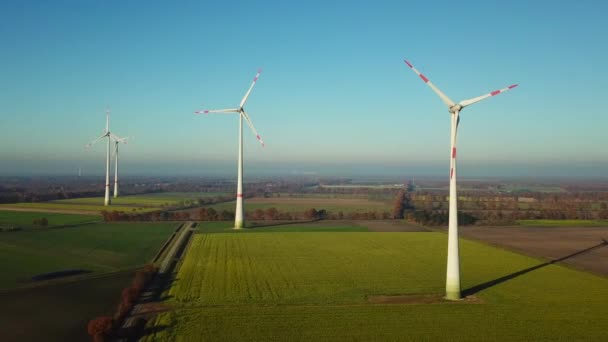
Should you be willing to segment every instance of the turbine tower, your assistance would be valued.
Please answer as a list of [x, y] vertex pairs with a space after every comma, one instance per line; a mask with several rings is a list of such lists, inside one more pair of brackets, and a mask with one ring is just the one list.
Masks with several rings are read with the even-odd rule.
[[243, 187], [243, 120], [244, 118], [248, 125], [264, 148], [264, 143], [254, 126], [249, 116], [244, 110], [244, 106], [261, 73], [261, 69], [259, 69], [253, 80], [252, 84], [242, 99], [238, 108], [232, 109], [212, 110], [196, 111], [195, 114], [200, 114], [221, 113], [225, 114], [236, 113], [239, 115], [239, 132], [238, 155], [237, 193], [236, 196], [235, 229], [240, 229], [244, 227]]
[[118, 181], [118, 147], [120, 143], [127, 144], [129, 139], [128, 137], [122, 138], [119, 137], [111, 133], [110, 132], [110, 136], [113, 141], [114, 141], [115, 145], [114, 155], [115, 157], [115, 168], [114, 189], [114, 198], [117, 198], [119, 194]]
[[481, 96], [455, 103], [440, 90], [426, 77], [421, 73], [408, 61], [404, 61], [440, 98], [447, 106], [451, 117], [450, 152], [450, 176], [449, 199], [449, 216], [448, 239], [448, 250], [446, 280], [446, 299], [451, 300], [461, 300], [460, 264], [459, 257], [458, 228], [457, 199], [456, 174], [456, 145], [457, 131], [459, 123], [459, 113], [464, 108], [487, 98], [492, 97], [509, 90], [515, 88], [517, 84], [501, 89], [493, 91], [487, 94]]
[[107, 142], [106, 165], [106, 173], [105, 190], [104, 205], [108, 207], [111, 203], [110, 196], [110, 160], [111, 138], [111, 134], [109, 130], [109, 120], [110, 112], [109, 107], [106, 111], [106, 125], [104, 133], [96, 139], [86, 145], [86, 148], [89, 148], [96, 143], [102, 139], [107, 138]]

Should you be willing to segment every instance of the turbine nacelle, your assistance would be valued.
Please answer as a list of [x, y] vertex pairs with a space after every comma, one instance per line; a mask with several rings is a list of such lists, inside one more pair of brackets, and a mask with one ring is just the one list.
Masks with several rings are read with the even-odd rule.
[[459, 104], [458, 104], [451, 106], [448, 110], [451, 114], [455, 114], [456, 112], [460, 112], [462, 110], [463, 106]]

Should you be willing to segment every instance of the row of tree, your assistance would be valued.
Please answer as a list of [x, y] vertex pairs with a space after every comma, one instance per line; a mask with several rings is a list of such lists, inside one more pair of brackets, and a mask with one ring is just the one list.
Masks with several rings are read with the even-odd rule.
[[[245, 214], [246, 219], [257, 221], [283, 221], [306, 220], [377, 220], [382, 219], [384, 220], [393, 218], [391, 214], [387, 211], [370, 211], [346, 212], [340, 211], [334, 212], [323, 209], [319, 209], [311, 208], [302, 212], [280, 211], [274, 207], [264, 209], [257, 209], [253, 211], [247, 211]], [[163, 210], [138, 213], [113, 211], [101, 211], [104, 221], [109, 222], [132, 221], [187, 221], [191, 220], [202, 221], [229, 221], [234, 219], [235, 215], [234, 211], [226, 210], [219, 211], [213, 208], [201, 208], [197, 210], [169, 211]]]
[[[92, 337], [93, 341], [98, 342], [113, 340], [117, 338], [119, 328], [134, 306], [141, 293], [157, 273], [158, 269], [153, 264], [147, 264], [143, 269], [136, 271], [131, 286], [124, 288], [122, 292], [121, 300], [114, 315], [112, 316], [101, 316], [90, 320], [87, 326], [87, 332]], [[134, 337], [132, 336], [119, 336], [122, 337]]]

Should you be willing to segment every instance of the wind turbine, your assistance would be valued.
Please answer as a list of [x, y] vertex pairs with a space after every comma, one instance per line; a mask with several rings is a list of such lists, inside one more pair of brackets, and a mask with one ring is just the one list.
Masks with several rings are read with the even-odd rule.
[[426, 76], [421, 73], [408, 61], [404, 61], [440, 98], [447, 105], [451, 118], [451, 129], [450, 142], [451, 144], [449, 202], [448, 253], [446, 279], [446, 299], [451, 300], [457, 300], [461, 299], [460, 267], [459, 256], [458, 229], [457, 202], [456, 171], [456, 145], [457, 131], [459, 123], [459, 113], [464, 108], [487, 98], [492, 97], [509, 90], [515, 88], [517, 84], [512, 85], [502, 89], [496, 90], [484, 95], [456, 103], [448, 97], [431, 82]]
[[119, 193], [118, 184], [118, 147], [120, 143], [127, 144], [129, 139], [128, 137], [122, 138], [119, 137], [111, 133], [110, 132], [110, 136], [113, 141], [114, 141], [115, 145], [115, 149], [114, 153], [115, 159], [115, 168], [114, 189], [114, 198], [117, 198]]
[[109, 120], [110, 112], [109, 107], [106, 111], [106, 125], [104, 133], [96, 139], [86, 145], [86, 148], [89, 148], [96, 143], [102, 139], [107, 138], [107, 143], [106, 164], [106, 176], [105, 189], [104, 206], [107, 206], [111, 204], [110, 195], [110, 156], [111, 134], [109, 130]]
[[261, 73], [261, 69], [259, 69], [253, 80], [252, 84], [242, 99], [238, 108], [232, 109], [212, 110], [196, 111], [195, 114], [200, 114], [221, 113], [225, 114], [236, 113], [239, 115], [239, 132], [238, 155], [238, 165], [237, 188], [236, 201], [235, 224], [235, 229], [240, 229], [244, 227], [243, 202], [243, 117], [263, 147], [264, 147], [264, 143], [254, 126], [249, 116], [244, 110], [244, 106]]

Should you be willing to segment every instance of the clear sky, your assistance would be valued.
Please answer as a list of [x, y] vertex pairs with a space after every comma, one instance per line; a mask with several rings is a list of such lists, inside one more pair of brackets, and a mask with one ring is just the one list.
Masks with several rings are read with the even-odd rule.
[[390, 173], [447, 175], [449, 159], [449, 114], [441, 101], [402, 63], [405, 57], [456, 102], [516, 83], [518, 88], [464, 109], [459, 134], [459, 169], [462, 176], [522, 175], [579, 176], [604, 176], [608, 170], [608, 117], [605, 103], [608, 77], [608, 1], [480, 1], [306, 1], [189, 1], [1, 1], [0, 6], [0, 161], [0, 174], [75, 173], [79, 166], [88, 174], [103, 172], [104, 148], [100, 143], [87, 153], [82, 146], [103, 132], [106, 105], [112, 106], [111, 130], [121, 136], [134, 136], [134, 142], [120, 150], [125, 173], [203, 174], [236, 172], [237, 116], [195, 116], [193, 110], [236, 107], [259, 67], [264, 70], [246, 108], [267, 145], [262, 149], [249, 131], [245, 131], [245, 165], [248, 172]]

